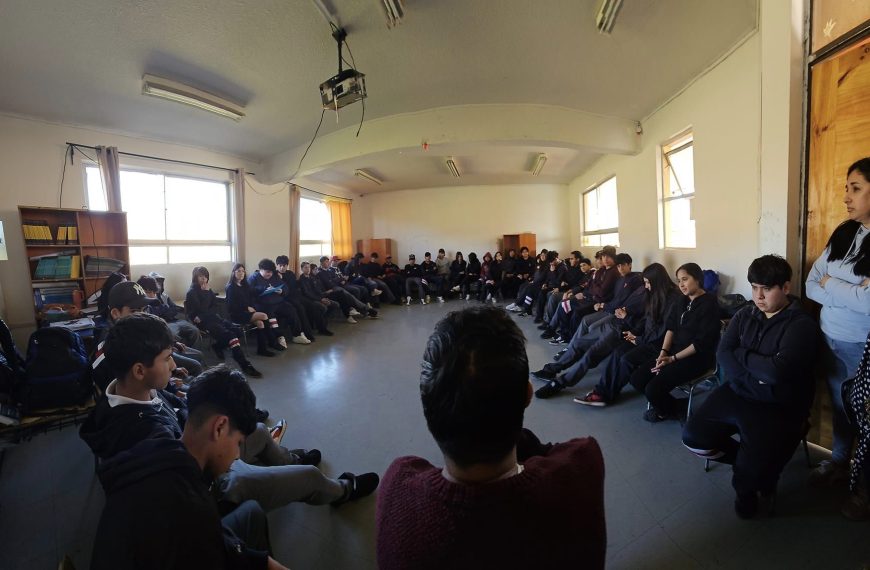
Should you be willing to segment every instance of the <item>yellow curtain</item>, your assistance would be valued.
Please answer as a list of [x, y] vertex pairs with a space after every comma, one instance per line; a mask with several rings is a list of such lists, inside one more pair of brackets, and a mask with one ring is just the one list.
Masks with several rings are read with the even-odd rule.
[[351, 223], [351, 202], [343, 200], [327, 199], [326, 204], [330, 212], [332, 227], [332, 255], [337, 256], [342, 259], [346, 260], [351, 258], [354, 252], [353, 249]]

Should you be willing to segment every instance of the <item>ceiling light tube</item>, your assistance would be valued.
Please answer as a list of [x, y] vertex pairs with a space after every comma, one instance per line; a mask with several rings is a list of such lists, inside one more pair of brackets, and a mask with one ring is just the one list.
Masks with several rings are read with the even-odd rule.
[[543, 153], [539, 153], [534, 162], [531, 172], [533, 176], [538, 176], [547, 162], [547, 156]]
[[147, 95], [185, 104], [225, 117], [238, 121], [244, 116], [243, 107], [220, 97], [175, 81], [146, 74], [143, 78], [142, 94]]
[[381, 180], [367, 171], [361, 169], [357, 169], [354, 171], [354, 175], [367, 180], [378, 185], [382, 185], [382, 180]]
[[458, 168], [454, 158], [449, 156], [446, 161], [446, 165], [452, 176], [460, 179], [461, 175]]

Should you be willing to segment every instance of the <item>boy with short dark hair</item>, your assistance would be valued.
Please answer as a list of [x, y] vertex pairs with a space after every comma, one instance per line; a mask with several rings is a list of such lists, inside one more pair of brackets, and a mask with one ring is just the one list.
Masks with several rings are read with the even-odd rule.
[[[152, 432], [130, 448], [103, 462], [99, 469], [106, 493], [106, 502], [96, 533], [91, 568], [284, 568], [269, 557], [268, 522], [262, 509], [254, 500], [246, 501], [222, 518], [207, 483], [225, 473], [239, 454], [239, 446], [256, 427], [255, 398], [241, 373], [219, 367], [210, 370], [195, 380], [189, 393], [189, 416], [181, 440], [157, 423], [151, 424]], [[116, 380], [118, 392], [113, 398], [149, 401], [156, 407], [170, 404], [154, 396], [172, 367], [169, 330], [155, 319], [133, 317], [110, 333], [107, 342], [109, 360], [114, 368], [128, 370]], [[149, 422], [134, 422], [145, 428], [149, 427]]]
[[381, 570], [397, 568], [433, 569], [450, 568], [576, 568], [580, 562], [587, 568], [604, 568], [606, 541], [603, 498], [604, 467], [600, 448], [593, 438], [574, 439], [564, 443], [543, 445], [531, 432], [522, 428], [524, 412], [531, 398], [525, 340], [519, 328], [503, 310], [488, 305], [451, 313], [438, 323], [426, 346], [420, 384], [422, 404], [427, 425], [443, 454], [445, 468], [438, 468], [419, 457], [401, 457], [394, 461], [385, 475], [377, 503], [377, 557]]
[[790, 295], [791, 268], [786, 260], [776, 255], [765, 255], [753, 261], [748, 270], [747, 278], [752, 288], [752, 303], [735, 314], [720, 341], [716, 357], [727, 382], [710, 393], [683, 428], [683, 443], [691, 451], [702, 458], [733, 465], [732, 484], [736, 492], [735, 511], [740, 518], [754, 518], [763, 506], [768, 512], [772, 511], [778, 477], [804, 434], [814, 396], [815, 382], [813, 374], [820, 334], [818, 326], [812, 317], [802, 309], [798, 299]]
[[254, 297], [254, 306], [256, 310], [266, 313], [269, 317], [278, 319], [278, 323], [291, 334], [291, 341], [296, 344], [306, 345], [311, 343], [314, 336], [307, 318], [303, 320], [292, 304], [284, 301], [288, 293], [286, 286], [278, 275], [275, 263], [267, 257], [258, 262], [258, 270], [249, 274], [248, 281]]

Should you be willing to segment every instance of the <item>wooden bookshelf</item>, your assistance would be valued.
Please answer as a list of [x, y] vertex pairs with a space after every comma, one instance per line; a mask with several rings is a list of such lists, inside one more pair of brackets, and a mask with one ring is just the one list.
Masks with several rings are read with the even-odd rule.
[[[72, 209], [18, 206], [27, 255], [28, 271], [33, 291], [32, 300], [37, 326], [43, 325], [42, 304], [72, 304], [60, 301], [66, 297], [64, 290], [75, 288], [82, 292], [82, 309], [86, 307], [87, 299], [101, 288], [107, 276], [114, 270], [114, 265], [107, 265], [104, 271], [99, 265], [91, 264], [90, 268], [99, 272], [89, 271], [88, 257], [110, 258], [121, 263], [120, 272], [126, 274], [130, 272], [126, 213], [93, 211]], [[55, 265], [55, 273], [37, 275], [42, 259], [59, 259], [67, 254], [70, 258], [70, 272], [66, 271], [65, 259], [60, 261], [60, 269]], [[50, 261], [43, 263], [42, 271], [49, 271], [52, 265]], [[45, 290], [57, 290], [43, 299]], [[70, 228], [74, 228], [74, 239], [70, 240]]]

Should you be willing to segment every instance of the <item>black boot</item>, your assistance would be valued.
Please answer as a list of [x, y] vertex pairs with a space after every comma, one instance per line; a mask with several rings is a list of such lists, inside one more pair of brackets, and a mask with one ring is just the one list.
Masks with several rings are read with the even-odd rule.
[[248, 376], [256, 378], [260, 378], [263, 376], [250, 362], [246, 357], [239, 346], [233, 346], [232, 351], [233, 357], [239, 365], [242, 371]]
[[218, 342], [212, 344], [212, 347], [218, 359], [219, 360], [223, 361], [225, 357], [225, 355], [224, 351], [225, 347], [221, 346]]
[[274, 357], [275, 353], [268, 350], [267, 346], [268, 342], [267, 335], [265, 328], [256, 328], [257, 342], [257, 354], [261, 356], [270, 357]]

